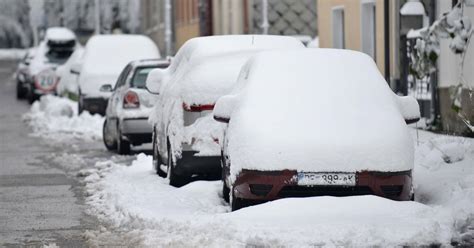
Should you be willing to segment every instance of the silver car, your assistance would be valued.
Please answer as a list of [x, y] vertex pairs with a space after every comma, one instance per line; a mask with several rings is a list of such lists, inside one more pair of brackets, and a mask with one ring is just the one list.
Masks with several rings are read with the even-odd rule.
[[145, 88], [146, 79], [150, 71], [157, 68], [166, 68], [169, 64], [169, 60], [140, 60], [129, 63], [121, 73], [114, 88], [108, 84], [101, 86], [100, 90], [103, 92], [113, 92], [108, 102], [103, 130], [103, 140], [105, 145], [108, 150], [114, 150], [121, 154], [129, 154], [131, 145], [139, 145], [152, 142], [152, 127], [148, 122], [149, 113], [155, 101], [157, 96], [149, 93]]

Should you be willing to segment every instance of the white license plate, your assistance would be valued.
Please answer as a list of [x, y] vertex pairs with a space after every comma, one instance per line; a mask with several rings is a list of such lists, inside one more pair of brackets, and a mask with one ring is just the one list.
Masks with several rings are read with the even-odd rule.
[[355, 173], [327, 173], [305, 172], [298, 172], [298, 185], [323, 185], [346, 186], [356, 186], [356, 177]]

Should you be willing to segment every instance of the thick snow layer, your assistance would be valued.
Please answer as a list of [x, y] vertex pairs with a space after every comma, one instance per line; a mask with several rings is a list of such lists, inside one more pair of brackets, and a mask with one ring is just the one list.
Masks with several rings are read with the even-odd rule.
[[[229, 213], [230, 207], [220, 198], [221, 182], [196, 181], [181, 188], [170, 187], [166, 179], [158, 178], [152, 168], [152, 157], [140, 154], [130, 167], [107, 161], [96, 163], [96, 169], [85, 171], [88, 196], [87, 201], [91, 206], [90, 213], [97, 215], [102, 219], [110, 222], [143, 238], [147, 247], [170, 246], [191, 247], [195, 246], [218, 247], [270, 246], [299, 247], [360, 247], [375, 246], [390, 247], [407, 245], [412, 246], [435, 244], [449, 246], [452, 241], [470, 240], [474, 235], [472, 218], [474, 211], [474, 139], [436, 135], [428, 132], [411, 130], [411, 134], [414, 138], [419, 137], [416, 147], [416, 164], [414, 177], [416, 188], [416, 202], [398, 202], [372, 196], [342, 197], [320, 197], [283, 199]], [[446, 162], [448, 157], [453, 161]]]
[[46, 30], [45, 40], [60, 41], [66, 41], [75, 40], [76, 38], [75, 34], [69, 29], [68, 28], [60, 27], [51, 27]]
[[104, 118], [99, 115], [91, 115], [86, 111], [77, 116], [77, 103], [65, 98], [62, 98], [50, 95], [46, 95], [41, 97], [40, 101], [36, 101], [31, 107], [30, 111], [23, 115], [23, 119], [28, 122], [28, 123], [33, 130], [33, 134], [38, 136], [61, 140], [75, 138], [90, 140], [100, 140], [102, 137], [102, 129]]
[[57, 91], [60, 96], [68, 92], [78, 94], [78, 76], [71, 73], [71, 67], [79, 61], [81, 60], [84, 53], [84, 49], [79, 45], [73, 53], [65, 64], [60, 66], [56, 69], [56, 73], [59, 78], [59, 82], [57, 87]]
[[20, 59], [24, 57], [26, 53], [26, 50], [24, 49], [0, 49], [0, 60], [16, 60]]
[[319, 48], [319, 38], [317, 35], [315, 38], [310, 41], [307, 45], [308, 48]]
[[[157, 125], [158, 133], [165, 134], [165, 129], [170, 130], [170, 142], [174, 153], [179, 156], [182, 149], [182, 144], [187, 139], [185, 132], [194, 133], [184, 129], [182, 109], [183, 103], [189, 105], [213, 105], [219, 97], [230, 93], [238, 77], [240, 69], [251, 56], [261, 51], [280, 49], [299, 49], [304, 48], [303, 44], [295, 38], [280, 36], [242, 35], [230, 35], [226, 36], [215, 36], [194, 38], [186, 42], [173, 59], [170, 66], [166, 70], [158, 69], [151, 73], [151, 78], [146, 81], [161, 80], [160, 97], [155, 105], [155, 110], [150, 117], [150, 121], [154, 123], [163, 123]], [[205, 154], [220, 154], [219, 148], [212, 142], [206, 146]], [[223, 133], [222, 126], [214, 124], [212, 130], [216, 126], [221, 129], [218, 133]], [[212, 153], [208, 148], [214, 147]], [[160, 147], [161, 152], [166, 150]]]
[[244, 86], [240, 92], [235, 92], [238, 102], [232, 112], [227, 132], [228, 152], [231, 165], [231, 177], [235, 176], [243, 169], [270, 170], [295, 169], [301, 171], [336, 171], [340, 172], [373, 171], [405, 171], [413, 168], [413, 147], [411, 138], [399, 107], [399, 103], [377, 68], [372, 58], [362, 53], [345, 50], [323, 49], [307, 49], [302, 51], [263, 52], [253, 58], [246, 67], [248, 71], [241, 74], [238, 84]]
[[145, 36], [139, 35], [98, 35], [91, 38], [86, 45], [79, 81], [81, 93], [91, 97], [98, 96], [102, 96], [99, 90], [103, 84], [110, 84], [114, 86], [120, 73], [128, 63], [134, 60], [149, 59], [157, 59], [161, 57], [158, 49], [151, 39]]

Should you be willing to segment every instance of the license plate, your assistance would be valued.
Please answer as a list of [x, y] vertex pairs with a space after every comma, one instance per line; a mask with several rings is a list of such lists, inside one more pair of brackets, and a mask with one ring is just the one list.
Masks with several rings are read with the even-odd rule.
[[355, 173], [327, 173], [305, 172], [298, 172], [298, 185], [323, 185], [346, 186], [356, 186], [356, 177]]

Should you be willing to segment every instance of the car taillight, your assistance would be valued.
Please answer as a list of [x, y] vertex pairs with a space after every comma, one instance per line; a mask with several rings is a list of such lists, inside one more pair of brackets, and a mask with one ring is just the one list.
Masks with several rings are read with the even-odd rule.
[[208, 110], [213, 110], [214, 106], [214, 104], [198, 105], [190, 105], [190, 106], [185, 103], [183, 103], [183, 109], [188, 112], [200, 112]]
[[132, 91], [128, 91], [125, 95], [124, 97], [123, 104], [123, 108], [126, 109], [135, 108], [139, 108], [140, 106], [139, 98], [137, 94], [136, 93]]

